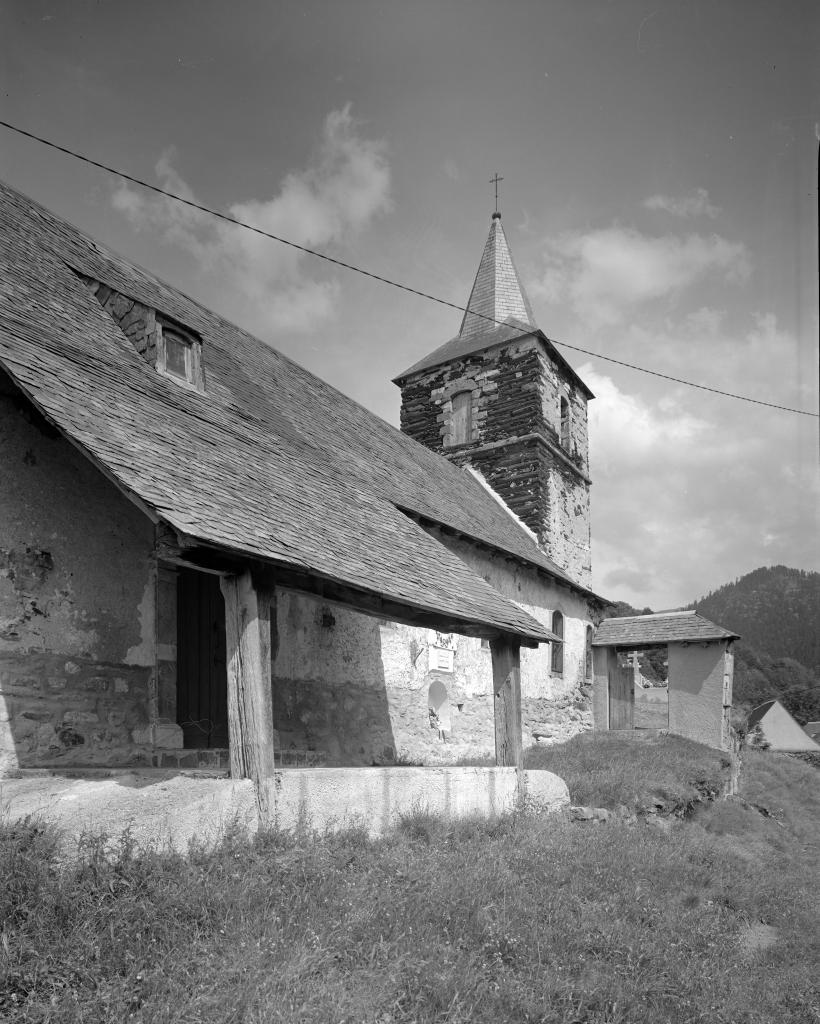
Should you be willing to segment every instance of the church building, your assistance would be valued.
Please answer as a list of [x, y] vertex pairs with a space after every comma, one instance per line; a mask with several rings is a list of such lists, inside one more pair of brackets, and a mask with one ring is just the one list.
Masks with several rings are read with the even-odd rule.
[[587, 403], [594, 395], [537, 326], [502, 227], [499, 212], [492, 216], [491, 227], [458, 335], [410, 367], [394, 380], [402, 389], [401, 427], [409, 436], [480, 476], [533, 534], [544, 552], [578, 584], [588, 586], [591, 580]]
[[453, 764], [467, 758], [520, 767], [522, 745], [559, 741], [591, 727], [592, 637], [603, 603], [590, 589], [588, 389], [536, 324], [496, 213], [458, 334], [399, 375], [402, 430], [397, 430], [274, 350], [5, 185], [0, 187], [0, 773], [33, 767], [206, 767], [255, 778], [292, 768]]

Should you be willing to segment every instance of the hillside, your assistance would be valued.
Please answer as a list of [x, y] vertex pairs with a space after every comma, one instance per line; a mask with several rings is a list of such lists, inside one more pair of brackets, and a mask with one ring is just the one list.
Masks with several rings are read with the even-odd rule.
[[787, 658], [799, 662], [816, 674], [820, 674], [820, 573], [803, 571], [782, 566], [773, 566], [756, 570], [692, 603], [689, 607], [695, 608], [706, 617], [738, 633], [757, 651], [773, 659]]

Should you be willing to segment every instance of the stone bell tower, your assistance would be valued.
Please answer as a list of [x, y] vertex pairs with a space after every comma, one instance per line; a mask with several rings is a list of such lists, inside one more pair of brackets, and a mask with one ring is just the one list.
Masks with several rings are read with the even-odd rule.
[[534, 533], [544, 552], [577, 583], [588, 587], [591, 581], [587, 404], [593, 394], [538, 326], [511, 255], [499, 213], [495, 211], [459, 333], [393, 379], [402, 391], [401, 430], [459, 465], [477, 470], [510, 508]]

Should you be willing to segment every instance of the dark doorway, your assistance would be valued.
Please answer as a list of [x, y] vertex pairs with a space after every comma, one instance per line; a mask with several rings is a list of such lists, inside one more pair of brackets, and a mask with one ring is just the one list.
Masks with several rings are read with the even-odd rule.
[[177, 720], [182, 729], [185, 748], [228, 748], [228, 736], [226, 651], [224, 602], [220, 589], [218, 576], [181, 568], [178, 576], [177, 609]]
[[634, 722], [634, 706], [633, 673], [630, 667], [612, 666], [609, 671], [609, 730], [632, 730]]

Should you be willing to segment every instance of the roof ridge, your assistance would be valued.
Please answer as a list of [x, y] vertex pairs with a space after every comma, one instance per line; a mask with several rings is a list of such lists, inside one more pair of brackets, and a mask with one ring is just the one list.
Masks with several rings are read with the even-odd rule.
[[682, 610], [684, 611], [661, 612], [645, 613], [647, 614], [638, 613], [634, 615], [626, 616], [616, 616], [606, 621], [618, 621], [628, 619], [644, 619], [676, 617], [681, 617], [691, 615], [698, 615], [702, 618], [706, 618], [694, 610]]

